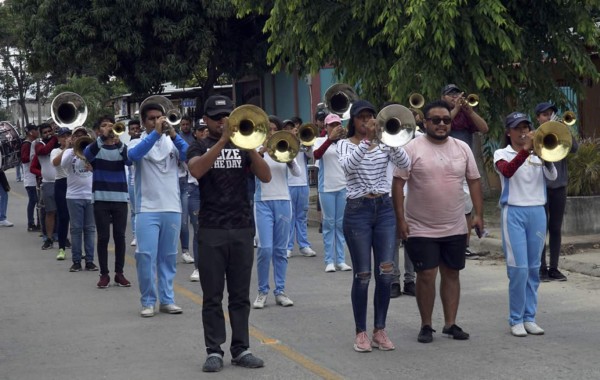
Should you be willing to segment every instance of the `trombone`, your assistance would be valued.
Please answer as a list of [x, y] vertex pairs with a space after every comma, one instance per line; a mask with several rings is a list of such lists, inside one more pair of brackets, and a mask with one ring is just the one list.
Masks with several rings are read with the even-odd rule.
[[87, 118], [88, 112], [87, 106], [84, 100], [80, 95], [73, 92], [63, 92], [56, 96], [51, 103], [51, 116], [55, 123], [60, 127], [64, 127], [72, 130], [76, 127], [83, 125], [83, 124]]
[[239, 148], [248, 150], [255, 149], [262, 145], [267, 138], [269, 132], [270, 126], [268, 115], [259, 107], [252, 105], [243, 105], [234, 109], [231, 113], [228, 119], [229, 126], [231, 133], [230, 141]]
[[325, 97], [324, 101], [327, 107], [331, 112], [336, 114], [343, 118], [343, 117], [350, 109], [353, 103], [358, 100], [358, 96], [353, 88], [347, 84], [337, 83], [328, 88], [324, 96]]
[[266, 143], [266, 150], [270, 157], [275, 161], [281, 163], [288, 163], [294, 160], [300, 149], [300, 141], [292, 132], [283, 130], [273, 133]]
[[382, 143], [390, 147], [400, 147], [408, 143], [413, 137], [415, 132], [416, 126], [415, 118], [411, 110], [404, 106], [396, 104], [392, 104], [385, 107], [379, 112], [376, 118], [379, 125], [377, 136], [377, 139]]

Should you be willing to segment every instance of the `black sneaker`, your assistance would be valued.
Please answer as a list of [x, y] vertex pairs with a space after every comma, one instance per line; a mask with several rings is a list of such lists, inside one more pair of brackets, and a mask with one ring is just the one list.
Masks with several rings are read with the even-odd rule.
[[69, 270], [71, 272], [78, 272], [82, 270], [82, 268], [81, 263], [73, 263]]
[[53, 247], [53, 243], [52, 239], [47, 238], [44, 242], [43, 246], [41, 248], [42, 250], [46, 250], [54, 248]]
[[467, 247], [465, 251], [465, 255], [466, 259], [469, 259], [474, 260], [479, 259], [479, 255], [478, 254], [471, 251], [469, 247]]
[[394, 283], [392, 284], [391, 285], [390, 298], [397, 298], [401, 296], [402, 292], [401, 293], [401, 288], [399, 283]]
[[204, 372], [218, 372], [222, 370], [223, 368], [223, 361], [222, 357], [217, 354], [212, 354], [207, 357], [207, 358], [202, 368], [203, 373]]
[[40, 227], [34, 224], [30, 225], [29, 225], [27, 230], [29, 231], [27, 232], [35, 232], [40, 231]]
[[544, 267], [543, 266], [540, 270], [539, 275], [541, 283], [542, 282], [549, 282], [550, 280], [548, 273], [548, 269]]
[[469, 334], [465, 332], [458, 326], [454, 324], [452, 326], [443, 328], [442, 333], [447, 335], [451, 337], [456, 340], [468, 340], [470, 336]]
[[65, 245], [66, 250], [67, 249], [71, 249], [72, 246], [70, 241], [67, 237]]
[[566, 276], [561, 273], [557, 268], [549, 268], [548, 270], [548, 274], [549, 280], [558, 281], [567, 281], [567, 280]]
[[234, 365], [243, 367], [248, 368], [259, 368], [264, 366], [264, 361], [256, 357], [248, 351], [244, 351], [239, 355], [235, 358], [232, 359], [231, 363]]
[[86, 262], [85, 266], [85, 270], [88, 271], [98, 271], [98, 267], [92, 262]]
[[406, 282], [404, 283], [404, 287], [403, 294], [404, 294], [412, 296], [416, 296], [415, 282]]
[[428, 325], [423, 325], [425, 326], [422, 326], [420, 331], [418, 335], [418, 342], [425, 343], [429, 343], [433, 341], [433, 337], [431, 333], [436, 332], [432, 327]]

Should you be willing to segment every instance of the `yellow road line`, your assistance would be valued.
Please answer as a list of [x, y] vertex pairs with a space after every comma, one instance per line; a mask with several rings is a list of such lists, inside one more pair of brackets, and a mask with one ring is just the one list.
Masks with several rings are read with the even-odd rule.
[[[249, 334], [263, 344], [268, 346], [295, 362], [307, 370], [324, 379], [329, 380], [341, 380], [343, 377], [329, 369], [322, 366], [306, 356], [284, 344], [279, 340], [268, 336], [267, 334], [252, 326], [249, 326]], [[174, 283], [174, 290], [177, 294], [182, 296], [201, 306], [203, 302], [202, 297], [196, 293], [180, 285]], [[135, 259], [130, 256], [126, 256], [126, 261], [131, 265], [135, 266]], [[229, 322], [229, 317], [228, 312], [224, 312], [225, 319]], [[108, 249], [113, 251], [113, 247]]]

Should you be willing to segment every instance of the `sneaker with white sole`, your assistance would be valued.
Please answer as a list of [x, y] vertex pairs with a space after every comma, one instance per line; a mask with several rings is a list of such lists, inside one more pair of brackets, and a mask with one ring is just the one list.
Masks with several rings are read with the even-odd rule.
[[194, 269], [193, 273], [190, 276], [190, 281], [193, 282], [198, 282], [200, 281], [199, 276], [199, 271], [198, 269]]
[[309, 246], [300, 249], [300, 254], [303, 256], [308, 257], [312, 257], [316, 256], [316, 252], [310, 247]]
[[391, 341], [384, 330], [381, 329], [374, 332], [371, 344], [373, 348], [374, 347], [380, 350], [385, 351], [394, 350], [395, 348], [394, 344]]
[[534, 322], [524, 322], [524, 328], [527, 333], [533, 335], [542, 335], [544, 334], [544, 330], [538, 325]]
[[61, 248], [60, 248], [56, 257], [56, 259], [60, 261], [65, 260], [65, 250]]
[[372, 350], [372, 344], [366, 332], [361, 332], [356, 335], [354, 345], [354, 350], [358, 352], [371, 352]]
[[130, 244], [132, 246], [136, 246], [137, 244], [137, 239], [134, 237]]
[[281, 293], [275, 296], [277, 304], [284, 307], [289, 307], [294, 305], [294, 303], [285, 293]]
[[292, 250], [287, 250], [286, 252], [287, 258], [291, 258], [292, 256]]
[[187, 264], [189, 264], [194, 263], [194, 259], [189, 253], [187, 250], [183, 250], [182, 255], [182, 261]]
[[512, 326], [511, 327], [511, 333], [513, 336], [520, 337], [525, 337], [528, 335], [523, 323], [519, 323]]
[[0, 227], [13, 227], [14, 225], [13, 223], [7, 220], [3, 220], [1, 221], [0, 222]]
[[153, 317], [155, 314], [154, 306], [143, 306], [140, 312], [140, 316], [145, 318], [149, 317]]
[[325, 272], [335, 272], [336, 270], [335, 265], [332, 263], [326, 265]]
[[345, 263], [341, 263], [336, 266], [337, 271], [338, 270], [343, 271], [351, 271], [352, 269], [352, 267], [351, 267]]
[[263, 309], [265, 306], [268, 294], [266, 293], [260, 293], [260, 291], [256, 299], [253, 304], [253, 308], [256, 309]]

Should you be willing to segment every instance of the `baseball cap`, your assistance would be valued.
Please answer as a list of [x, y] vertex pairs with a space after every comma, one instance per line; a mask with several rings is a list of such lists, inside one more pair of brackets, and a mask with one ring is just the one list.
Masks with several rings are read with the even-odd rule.
[[324, 123], [327, 125], [334, 123], [341, 123], [341, 118], [336, 114], [329, 114], [325, 119]]
[[316, 120], [323, 121], [326, 117], [328, 114], [325, 110], [321, 109], [316, 112], [315, 117]]
[[555, 113], [558, 112], [558, 109], [553, 103], [549, 102], [542, 102], [544, 103], [539, 103], [535, 108], [535, 114], [538, 115], [545, 111], [549, 109], [552, 109]]
[[26, 132], [29, 132], [33, 130], [38, 130], [38, 126], [34, 124], [27, 124], [25, 128]]
[[505, 122], [505, 128], [509, 129], [510, 128], [514, 128], [520, 123], [524, 121], [528, 123], [530, 127], [531, 126], [531, 122], [526, 114], [519, 112], [513, 112], [506, 117]]
[[287, 119], [283, 120], [283, 124], [284, 128], [287, 124], [292, 124], [292, 128], [294, 126], [294, 122], [290, 119]]
[[63, 136], [67, 134], [71, 134], [72, 132], [69, 128], [63, 127], [59, 128], [59, 129], [57, 133], [57, 136]]
[[462, 92], [459, 87], [455, 84], [447, 84], [447, 85], [443, 87], [442, 92], [441, 90], [442, 95], [446, 95], [457, 92]]
[[231, 113], [233, 109], [233, 105], [232, 101], [229, 97], [221, 95], [214, 95], [209, 97], [206, 101], [204, 105], [204, 114], [208, 116], [215, 116], [221, 114], [227, 114]]
[[88, 132], [86, 128], [82, 126], [78, 126], [80, 127], [76, 127], [73, 131], [73, 134], [75, 134], [80, 131], [82, 131], [86, 134], [88, 134]]
[[353, 117], [357, 116], [360, 113], [364, 110], [368, 110], [372, 112], [374, 115], [376, 114], [375, 107], [369, 102], [365, 100], [359, 100], [355, 102], [354, 102], [350, 110], [350, 116]]

